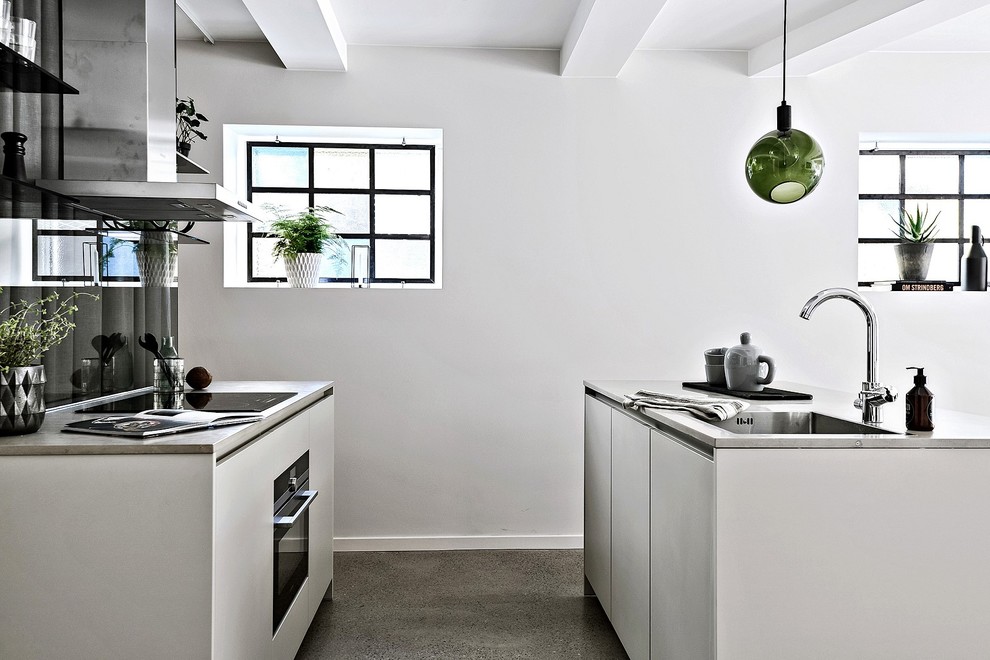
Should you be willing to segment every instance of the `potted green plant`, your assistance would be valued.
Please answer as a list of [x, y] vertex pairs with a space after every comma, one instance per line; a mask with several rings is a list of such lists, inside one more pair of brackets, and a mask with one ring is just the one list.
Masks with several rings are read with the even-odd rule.
[[176, 98], [177, 151], [187, 158], [193, 141], [197, 138], [206, 141], [207, 137], [200, 129], [202, 122], [208, 121], [207, 117], [196, 111], [194, 100], [190, 98], [182, 99]]
[[60, 301], [56, 292], [33, 302], [22, 301], [14, 303], [0, 313], [0, 376], [0, 435], [20, 435], [34, 432], [39, 429], [45, 417], [44, 386], [46, 380], [44, 365], [36, 364], [45, 352], [65, 339], [74, 327], [72, 316], [78, 308], [74, 301], [80, 296], [98, 297], [78, 292]]
[[929, 211], [927, 205], [924, 210], [920, 210], [920, 204], [916, 204], [916, 211], [912, 214], [908, 209], [900, 209], [899, 217], [890, 216], [896, 226], [896, 230], [890, 230], [901, 239], [901, 243], [895, 246], [895, 252], [897, 256], [900, 278], [909, 281], [922, 281], [926, 279], [934, 246], [934, 241], [938, 231], [937, 222], [940, 212], [928, 220]]
[[329, 213], [341, 214], [336, 210], [326, 206], [313, 207], [293, 215], [287, 215], [282, 208], [266, 206], [269, 211], [275, 215], [276, 219], [270, 222], [268, 232], [277, 239], [272, 249], [272, 254], [275, 260], [283, 259], [289, 284], [294, 288], [310, 288], [315, 286], [319, 278], [319, 270], [324, 253], [333, 261], [342, 260], [346, 251], [346, 244], [335, 232], [333, 227], [325, 216]]

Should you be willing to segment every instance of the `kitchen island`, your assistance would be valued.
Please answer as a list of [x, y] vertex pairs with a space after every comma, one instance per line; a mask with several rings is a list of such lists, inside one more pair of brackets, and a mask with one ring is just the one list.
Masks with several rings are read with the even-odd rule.
[[[990, 567], [984, 559], [990, 536], [990, 417], [936, 410], [934, 432], [905, 434], [902, 402], [885, 406], [886, 420], [876, 433], [810, 434], [749, 434], [743, 421], [737, 434], [681, 412], [624, 409], [624, 396], [642, 389], [673, 394], [706, 396], [672, 381], [585, 381], [585, 569], [587, 590], [597, 595], [631, 658], [642, 658], [960, 658], [981, 657], [990, 646]], [[741, 414], [813, 411], [857, 422], [861, 413], [851, 405], [854, 395], [784, 383], [784, 388], [813, 394], [813, 400], [754, 404]]]
[[[0, 555], [5, 559], [0, 579], [0, 658], [197, 658], [293, 658], [320, 602], [330, 596], [332, 583], [334, 407], [332, 382], [215, 382], [207, 392], [295, 392], [294, 396], [263, 412], [263, 421], [141, 440], [60, 432], [65, 423], [88, 417], [69, 409], [48, 414], [41, 430], [35, 434], [0, 438]], [[273, 633], [273, 595], [280, 576], [273, 574], [273, 483], [288, 466], [308, 452], [311, 489], [320, 493], [308, 511], [308, 573], [279, 628]]]

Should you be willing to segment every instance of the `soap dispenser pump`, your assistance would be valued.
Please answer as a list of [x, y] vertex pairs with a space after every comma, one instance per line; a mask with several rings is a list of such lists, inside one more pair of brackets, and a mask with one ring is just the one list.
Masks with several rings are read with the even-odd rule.
[[926, 386], [927, 379], [923, 367], [907, 367], [908, 370], [914, 369], [918, 371], [914, 378], [914, 386], [907, 394], [905, 398], [906, 406], [906, 428], [910, 431], [927, 432], [933, 430], [934, 404], [934, 395]]

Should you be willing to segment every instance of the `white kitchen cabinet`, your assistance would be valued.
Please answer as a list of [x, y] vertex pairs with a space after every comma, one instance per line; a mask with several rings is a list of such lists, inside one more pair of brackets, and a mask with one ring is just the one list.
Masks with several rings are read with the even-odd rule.
[[612, 456], [611, 479], [612, 506], [611, 563], [611, 610], [610, 619], [631, 660], [649, 658], [650, 644], [650, 428], [614, 410], [612, 414]]
[[[214, 578], [214, 658], [218, 660], [268, 660], [282, 656], [272, 656], [273, 582], [263, 577], [271, 575], [273, 560], [272, 528], [273, 506], [273, 482], [278, 475], [310, 448], [310, 416], [325, 403], [298, 414], [240, 450], [218, 461], [215, 476], [215, 545], [216, 567]], [[296, 649], [303, 638], [288, 628], [284, 646], [291, 646], [291, 638], [297, 637]], [[309, 613], [308, 601], [302, 608]]]
[[[640, 416], [586, 395], [585, 464], [585, 576], [599, 598], [630, 659], [689, 660], [714, 657], [714, 466], [711, 456], [651, 427]], [[608, 586], [608, 599], [603, 599], [600, 584]]]
[[[0, 575], [0, 659], [161, 660], [183, 659], [286, 660], [293, 658], [332, 579], [333, 493], [333, 395], [328, 384], [292, 383], [300, 393], [262, 422], [134, 442], [116, 438], [58, 433], [63, 424], [74, 419], [71, 412], [52, 414], [40, 433], [0, 442], [0, 554], [6, 566]], [[273, 480], [306, 451], [310, 451], [310, 488], [321, 492], [310, 508], [309, 575], [274, 640], [272, 635], [273, 585]]]
[[688, 660], [709, 660], [715, 657], [714, 511], [715, 473], [712, 457], [657, 430], [651, 430], [651, 482], [650, 529], [651, 657], [655, 659]]
[[608, 405], [591, 397], [585, 397], [584, 530], [584, 553], [585, 579], [608, 616], [611, 612], [611, 409]]

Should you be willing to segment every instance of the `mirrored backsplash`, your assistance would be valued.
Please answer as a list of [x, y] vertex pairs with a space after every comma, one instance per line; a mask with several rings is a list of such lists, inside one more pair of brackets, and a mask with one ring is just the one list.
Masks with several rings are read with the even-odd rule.
[[[47, 380], [45, 392], [46, 404], [51, 407], [148, 386], [152, 383], [153, 355], [138, 345], [138, 337], [151, 332], [160, 342], [166, 337], [172, 337], [174, 346], [178, 347], [178, 287], [74, 287], [3, 286], [0, 296], [0, 310], [6, 310], [12, 302], [37, 300], [58, 291], [61, 300], [77, 291], [97, 297], [81, 296], [75, 300], [78, 308], [73, 319], [76, 326], [65, 340], [48, 351], [43, 358]], [[5, 311], [0, 316], [0, 322], [9, 318]], [[55, 302], [48, 309], [54, 312]]]

